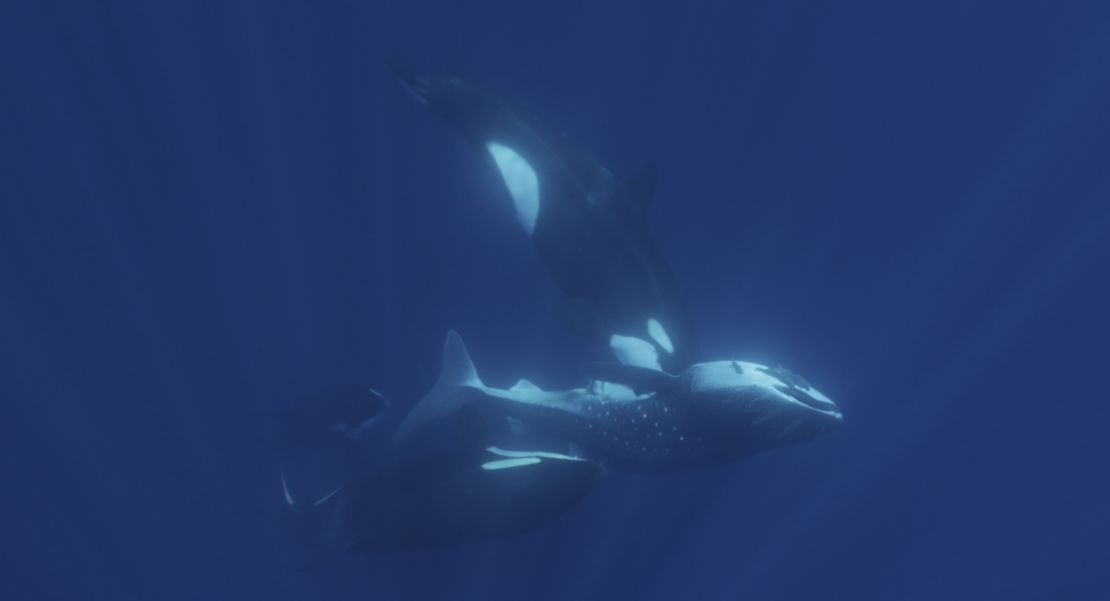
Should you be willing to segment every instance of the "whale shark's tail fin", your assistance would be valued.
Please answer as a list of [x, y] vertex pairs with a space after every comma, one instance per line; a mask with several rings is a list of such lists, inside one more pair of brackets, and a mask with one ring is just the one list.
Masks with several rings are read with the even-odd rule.
[[461, 338], [457, 332], [450, 330], [445, 341], [440, 375], [434, 386], [416, 405], [400, 425], [397, 431], [395, 441], [398, 445], [404, 441], [416, 430], [428, 423], [454, 413], [463, 407], [467, 401], [473, 398], [473, 393], [485, 391], [485, 387], [480, 378]]

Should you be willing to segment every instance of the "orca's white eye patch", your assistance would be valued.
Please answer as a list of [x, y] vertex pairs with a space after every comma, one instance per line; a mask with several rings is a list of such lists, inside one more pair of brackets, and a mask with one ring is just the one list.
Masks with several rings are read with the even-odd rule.
[[613, 334], [610, 338], [610, 349], [621, 364], [652, 369], [658, 371], [662, 370], [657, 351], [654, 345], [644, 340], [635, 337]]
[[538, 181], [536, 173], [530, 164], [514, 150], [496, 142], [488, 142], [487, 148], [493, 158], [508, 189], [515, 205], [518, 219], [527, 233], [532, 236], [538, 216], [540, 203]]
[[665, 329], [661, 322], [654, 318], [649, 318], [647, 324], [648, 333], [663, 350], [669, 354], [674, 354], [674, 346]]

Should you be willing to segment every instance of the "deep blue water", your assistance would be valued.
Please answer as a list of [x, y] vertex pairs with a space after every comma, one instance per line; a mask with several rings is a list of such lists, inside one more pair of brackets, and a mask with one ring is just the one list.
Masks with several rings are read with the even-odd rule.
[[[437, 2], [13, 2], [0, 7], [0, 389], [4, 410], [0, 535], [3, 599], [976, 599], [1103, 599], [1110, 534], [1108, 460], [1110, 301], [1110, 5], [1100, 2], [758, 2], [739, 3]], [[797, 369], [841, 404], [847, 422], [830, 436], [722, 469], [669, 477], [614, 476], [570, 516], [519, 539], [434, 551], [348, 558], [308, 568], [278, 526], [280, 504], [268, 424], [278, 406], [334, 381], [364, 381], [406, 408], [433, 381], [444, 331], [463, 331], [487, 382], [505, 384], [524, 375], [550, 386], [575, 384], [579, 346], [549, 314], [558, 292], [517, 226], [501, 184], [454, 130], [410, 100], [382, 63], [397, 56], [426, 72], [463, 75], [530, 108], [623, 174], [650, 160], [661, 168], [653, 228], [684, 289], [708, 356], [783, 362]]]

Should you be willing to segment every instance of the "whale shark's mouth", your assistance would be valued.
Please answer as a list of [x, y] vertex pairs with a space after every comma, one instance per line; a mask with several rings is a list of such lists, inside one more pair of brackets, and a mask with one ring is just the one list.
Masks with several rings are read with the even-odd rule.
[[817, 398], [796, 387], [787, 385], [776, 385], [775, 388], [805, 406], [823, 412], [839, 416], [841, 412], [836, 404], [828, 400]]

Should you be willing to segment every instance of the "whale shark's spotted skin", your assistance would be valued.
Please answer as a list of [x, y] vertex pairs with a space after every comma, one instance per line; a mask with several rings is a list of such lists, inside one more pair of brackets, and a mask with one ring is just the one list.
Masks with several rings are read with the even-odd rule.
[[608, 382], [596, 381], [588, 388], [552, 393], [527, 385], [518, 385], [506, 391], [488, 388], [483, 391], [495, 404], [498, 411], [522, 421], [542, 431], [571, 441], [591, 456], [605, 457], [609, 462], [642, 464], [646, 461], [663, 464], [680, 463], [703, 454], [702, 436], [692, 429], [685, 412], [673, 406], [673, 402], [657, 393], [637, 395], [625, 386]]

